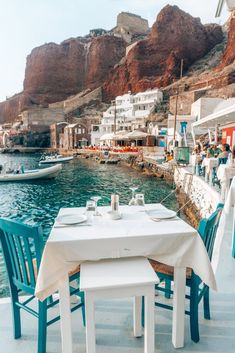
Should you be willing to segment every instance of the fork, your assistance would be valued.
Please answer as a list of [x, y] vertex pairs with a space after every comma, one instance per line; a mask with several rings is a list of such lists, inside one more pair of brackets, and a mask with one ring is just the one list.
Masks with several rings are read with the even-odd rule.
[[69, 228], [74, 227], [78, 227], [87, 226], [91, 226], [91, 224], [74, 224], [72, 225], [54, 225], [53, 228], [68, 228], [71, 227]]
[[171, 221], [178, 221], [181, 219], [177, 217], [173, 217], [175, 218], [164, 219], [156, 218], [149, 218], [152, 220], [156, 222], [161, 222], [166, 221], [164, 222], [168, 221], [166, 222]]

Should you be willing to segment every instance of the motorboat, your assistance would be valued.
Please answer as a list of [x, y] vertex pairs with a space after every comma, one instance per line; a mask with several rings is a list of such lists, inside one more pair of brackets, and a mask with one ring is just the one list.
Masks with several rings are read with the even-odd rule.
[[54, 155], [45, 155], [47, 156], [42, 156], [39, 162], [39, 164], [46, 164], [59, 163], [63, 163], [71, 161], [75, 157], [71, 156]]
[[61, 164], [57, 164], [57, 165], [46, 168], [41, 169], [29, 170], [24, 170], [26, 171], [21, 170], [19, 171], [2, 174], [0, 174], [0, 182], [8, 182], [23, 181], [27, 181], [41, 179], [50, 179], [54, 178], [59, 174], [62, 169], [62, 165]]

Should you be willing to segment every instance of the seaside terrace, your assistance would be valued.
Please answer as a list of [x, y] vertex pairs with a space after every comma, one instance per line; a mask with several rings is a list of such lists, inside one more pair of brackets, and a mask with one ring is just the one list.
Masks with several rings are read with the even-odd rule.
[[[172, 312], [159, 308], [155, 308], [155, 352], [200, 352], [207, 353], [212, 352], [216, 353], [229, 352], [233, 352], [235, 345], [235, 337], [234, 333], [235, 325], [235, 287], [234, 283], [235, 273], [235, 261], [231, 255], [231, 232], [227, 229], [223, 243], [220, 261], [216, 275], [218, 287], [218, 291], [211, 291], [211, 320], [205, 320], [203, 317], [203, 310], [201, 305], [199, 310], [200, 342], [194, 343], [190, 338], [189, 318], [186, 318], [185, 327], [185, 346], [177, 350], [173, 347], [171, 339], [172, 329]], [[144, 338], [134, 338], [132, 328], [133, 324], [132, 313], [132, 301], [127, 299], [119, 299], [115, 300], [99, 300], [96, 307], [96, 349], [97, 353], [135, 353], [144, 351]], [[22, 311], [22, 324], [23, 334], [21, 338], [17, 340], [13, 339], [12, 331], [11, 308], [10, 299], [0, 299], [0, 346], [2, 352], [13, 353], [28, 353], [37, 352], [37, 320], [26, 313]], [[77, 311], [72, 315], [73, 345], [73, 352], [84, 353], [86, 350], [85, 330], [82, 324], [82, 318], [81, 311]], [[61, 352], [60, 324], [57, 323], [49, 327], [47, 334], [47, 352]], [[53, 314], [59, 310], [57, 305], [53, 310]], [[165, 299], [160, 295], [163, 300], [168, 303], [172, 299]], [[34, 302], [32, 307], [36, 307], [36, 302]]]
[[[185, 317], [185, 326], [184, 347], [175, 348], [172, 342], [172, 312], [155, 306], [154, 320], [155, 330], [155, 352], [213, 352], [217, 353], [228, 352], [233, 352], [235, 347], [235, 287], [234, 283], [235, 273], [235, 260], [232, 254], [233, 223], [234, 219], [231, 203], [235, 202], [234, 196], [235, 184], [234, 178], [227, 200], [226, 212], [223, 212], [216, 238], [215, 248], [212, 261], [212, 266], [216, 276], [217, 291], [211, 290], [210, 295], [211, 319], [206, 321], [203, 316], [202, 302], [199, 307], [199, 319], [200, 341], [196, 343], [191, 340], [189, 318]], [[98, 300], [96, 304], [96, 313], [95, 317], [96, 327], [96, 353], [117, 353], [121, 352], [131, 353], [144, 352], [144, 335], [136, 339], [133, 334], [133, 305], [131, 299], [118, 298], [113, 300], [109, 299]], [[11, 300], [3, 297], [0, 301], [0, 343], [1, 351], [9, 353], [28, 353], [37, 352], [38, 331], [37, 320], [26, 313], [22, 311], [22, 337], [16, 341], [13, 337], [12, 332], [11, 307]], [[208, 204], [201, 204], [202, 214], [205, 218], [208, 214], [202, 212], [210, 208], [214, 209], [221, 200], [220, 191], [212, 187], [201, 177], [195, 175], [194, 190], [198, 193], [205, 192]], [[80, 309], [72, 315], [73, 352], [86, 352], [86, 331], [82, 323], [82, 314]], [[60, 321], [47, 328], [47, 352], [61, 352], [61, 344]], [[176, 177], [176, 183], [181, 184], [187, 189], [185, 183], [185, 174], [191, 174], [189, 168], [180, 168], [180, 176]], [[173, 299], [166, 299], [162, 293], [157, 291], [155, 299], [165, 304], [172, 303]], [[52, 309], [52, 315], [59, 314], [59, 304]], [[33, 308], [37, 307], [36, 298], [32, 303]], [[65, 346], [62, 352], [67, 353]], [[199, 194], [198, 203], [202, 199]], [[58, 293], [53, 296], [58, 299]], [[188, 195], [193, 198], [193, 193]]]

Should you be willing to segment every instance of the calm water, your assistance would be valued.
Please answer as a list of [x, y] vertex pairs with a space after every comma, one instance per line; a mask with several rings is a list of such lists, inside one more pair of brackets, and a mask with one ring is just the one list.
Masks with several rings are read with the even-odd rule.
[[[159, 202], [171, 191], [171, 185], [166, 184], [163, 180], [148, 176], [142, 175], [131, 169], [113, 165], [101, 165], [92, 161], [81, 159], [77, 159], [72, 162], [63, 165], [63, 170], [57, 178], [52, 180], [16, 183], [0, 183], [0, 216], [9, 217], [31, 224], [38, 223], [42, 225], [46, 240], [52, 226], [54, 219], [57, 215], [60, 207], [70, 207], [85, 206], [86, 202], [91, 196], [98, 195], [102, 197], [99, 203], [101, 205], [110, 205], [110, 195], [115, 192], [120, 195], [120, 204], [128, 203], [131, 197], [131, 192], [128, 187], [135, 185], [139, 186], [138, 192], [144, 193], [146, 203]], [[0, 154], [0, 164], [11, 163], [17, 167], [22, 163], [26, 169], [38, 167], [39, 155], [6, 155]], [[2, 257], [0, 255], [0, 296], [4, 296], [8, 294], [6, 275]], [[165, 205], [172, 209], [177, 209], [178, 205], [174, 195], [166, 201]]]

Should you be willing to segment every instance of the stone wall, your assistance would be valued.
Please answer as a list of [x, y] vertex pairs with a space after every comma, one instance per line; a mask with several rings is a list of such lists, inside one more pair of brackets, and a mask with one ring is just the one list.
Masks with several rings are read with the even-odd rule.
[[122, 28], [122, 27], [127, 28], [133, 33], [144, 33], [148, 31], [149, 30], [148, 21], [140, 16], [126, 12], [122, 12], [118, 15], [117, 20], [117, 27]]
[[[197, 176], [191, 174], [188, 170], [184, 168], [176, 167], [174, 175], [175, 184], [181, 191], [179, 192], [187, 194], [190, 199], [197, 209], [199, 213], [201, 218], [207, 217], [216, 209], [217, 205], [220, 201], [220, 196], [218, 192], [217, 192], [201, 178]], [[191, 178], [191, 183], [190, 181]]]
[[70, 99], [65, 100], [64, 103], [64, 110], [66, 114], [72, 111], [90, 103], [92, 101], [101, 101], [102, 99], [102, 93], [101, 88], [98, 88], [88, 93], [83, 96], [80, 96], [79, 94]]
[[33, 131], [41, 131], [48, 130], [49, 132], [49, 126], [54, 123], [58, 123], [59, 122], [64, 121], [64, 113], [62, 109], [58, 108], [34, 108], [36, 109], [32, 109], [24, 111], [20, 116], [25, 127], [30, 129]]
[[136, 46], [138, 42], [135, 42], [131, 44], [126, 47], [126, 56], [127, 56], [131, 49], [135, 47]]
[[[205, 94], [206, 91], [205, 90], [201, 90], [197, 92], [184, 92], [179, 94], [178, 96], [177, 109], [178, 115], [190, 115], [191, 113], [191, 105]], [[176, 109], [176, 95], [174, 95], [170, 97], [170, 111], [174, 116]]]

